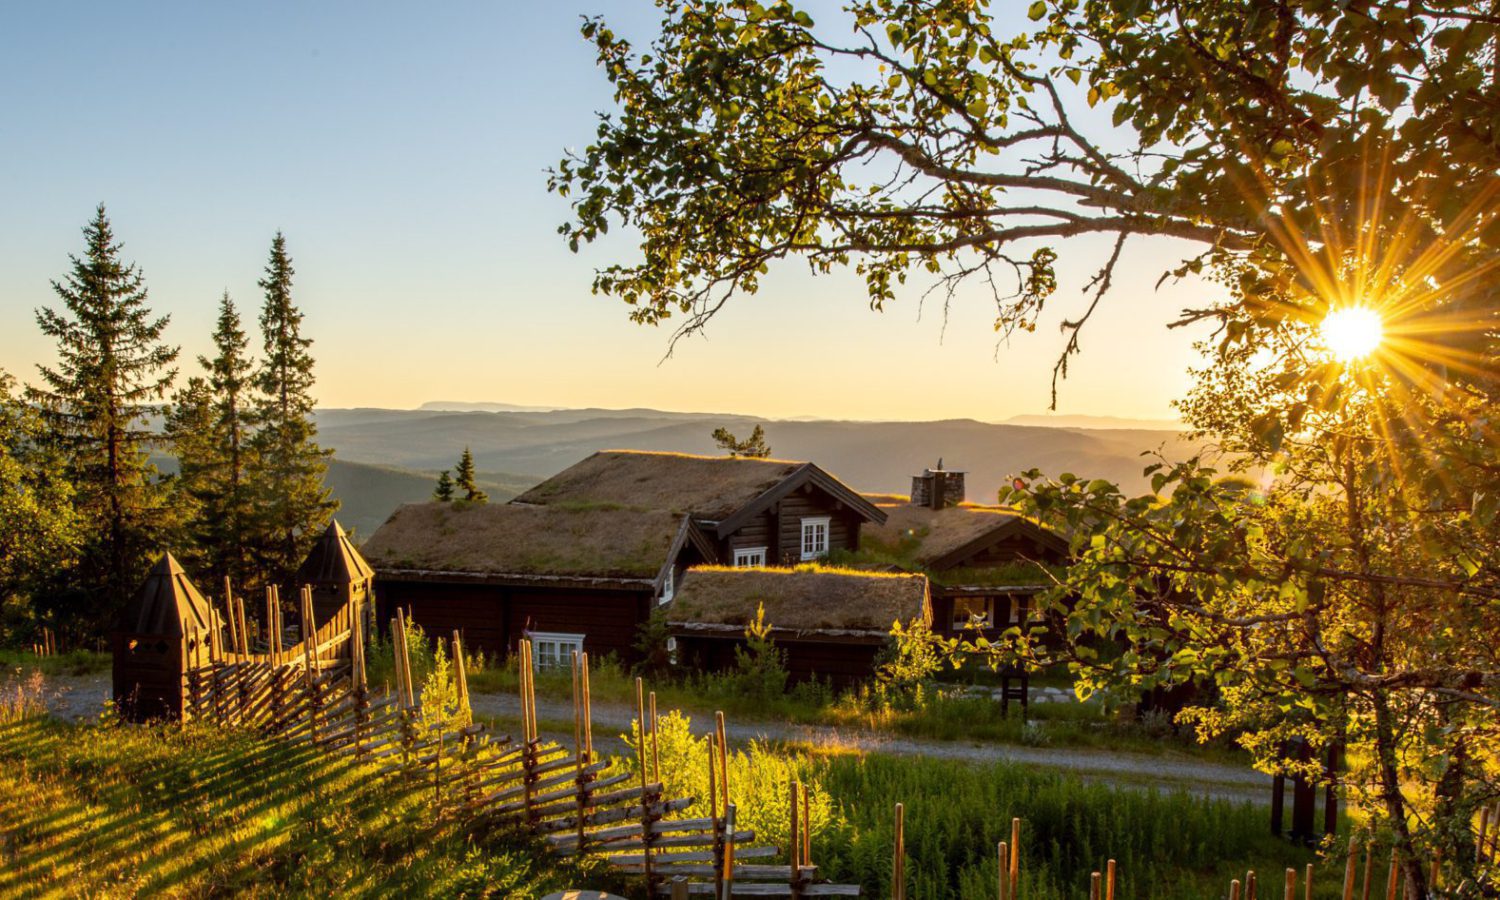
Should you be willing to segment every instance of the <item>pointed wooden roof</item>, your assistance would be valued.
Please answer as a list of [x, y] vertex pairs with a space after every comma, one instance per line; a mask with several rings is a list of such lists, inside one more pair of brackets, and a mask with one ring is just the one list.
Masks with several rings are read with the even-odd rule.
[[337, 584], [354, 584], [370, 580], [375, 576], [373, 570], [335, 519], [330, 522], [324, 533], [314, 545], [297, 571], [296, 580], [298, 584], [318, 585]]
[[146, 579], [127, 606], [122, 623], [122, 630], [131, 633], [183, 636], [185, 621], [190, 631], [208, 631], [211, 614], [209, 601], [192, 585], [181, 564], [168, 552], [151, 569]]

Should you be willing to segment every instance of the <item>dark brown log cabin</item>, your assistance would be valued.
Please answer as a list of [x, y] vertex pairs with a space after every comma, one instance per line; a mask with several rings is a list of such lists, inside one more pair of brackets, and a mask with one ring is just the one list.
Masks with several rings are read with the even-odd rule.
[[711, 671], [733, 668], [736, 648], [746, 645], [746, 629], [761, 609], [777, 649], [785, 654], [787, 672], [794, 683], [816, 678], [842, 688], [870, 678], [894, 623], [931, 622], [927, 579], [919, 575], [869, 573], [807, 565], [789, 569], [751, 569], [715, 566], [689, 569], [666, 611], [679, 665]]
[[492, 653], [512, 651], [521, 635], [532, 635], [540, 664], [574, 649], [632, 659], [637, 631], [656, 604], [668, 601], [684, 569], [704, 562], [758, 567], [818, 559], [831, 552], [857, 549], [861, 526], [884, 521], [884, 514], [863, 497], [810, 463], [633, 451], [602, 451], [567, 469], [505, 505], [419, 504], [402, 507], [363, 547], [376, 570], [382, 623], [399, 607], [411, 609], [412, 618], [432, 635], [461, 630], [470, 644]]
[[1056, 533], [1009, 509], [963, 502], [963, 473], [943, 471], [940, 467], [915, 476], [911, 498], [885, 494], [874, 498], [887, 517], [885, 522], [869, 529], [858, 563], [926, 574], [931, 581], [933, 631], [949, 636], [969, 632], [972, 624], [981, 623], [984, 636], [993, 637], [1008, 628], [1031, 623], [1036, 606], [1033, 597], [1051, 585], [1046, 568], [1066, 565], [1070, 552], [1066, 541]]

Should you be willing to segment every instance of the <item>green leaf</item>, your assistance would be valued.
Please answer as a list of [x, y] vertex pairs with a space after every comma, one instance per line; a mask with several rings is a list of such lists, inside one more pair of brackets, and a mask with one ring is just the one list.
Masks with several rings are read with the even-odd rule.
[[1028, 16], [1033, 21], [1039, 20], [1045, 16], [1047, 11], [1046, 3], [1042, 0], [1036, 0], [1036, 2], [1032, 3], [1028, 10]]

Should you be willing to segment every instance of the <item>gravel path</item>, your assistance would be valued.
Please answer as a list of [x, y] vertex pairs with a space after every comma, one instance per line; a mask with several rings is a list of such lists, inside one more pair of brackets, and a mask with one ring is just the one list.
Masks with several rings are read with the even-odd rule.
[[[742, 746], [753, 740], [785, 741], [866, 753], [919, 756], [975, 763], [1002, 761], [1066, 772], [1107, 783], [1145, 789], [1182, 790], [1208, 797], [1270, 804], [1270, 777], [1251, 769], [1192, 759], [1179, 754], [1152, 755], [1085, 748], [1033, 747], [988, 743], [911, 739], [865, 730], [771, 722], [740, 722], [730, 719], [725, 726], [730, 741]], [[47, 702], [54, 715], [72, 720], [98, 717], [111, 693], [110, 675], [102, 673], [84, 676], [55, 676], [47, 679]], [[634, 715], [633, 707], [615, 704], [596, 704], [593, 710], [597, 748], [615, 754], [626, 750], [618, 735], [629, 728]], [[520, 720], [519, 698], [511, 694], [474, 694], [471, 699], [474, 712], [501, 719]], [[556, 700], [538, 699], [538, 716], [543, 724], [573, 721], [572, 704]], [[548, 732], [544, 735], [570, 745], [572, 733]]]
[[[788, 741], [867, 753], [920, 756], [976, 763], [1004, 761], [1066, 772], [1112, 784], [1146, 789], [1181, 790], [1209, 797], [1269, 804], [1271, 778], [1253, 769], [1191, 759], [1177, 754], [1153, 755], [1082, 748], [1029, 747], [988, 743], [912, 739], [864, 730], [770, 722], [737, 723], [732, 718], [726, 722], [726, 734], [732, 742], [742, 745], [754, 740]], [[616, 734], [629, 729], [635, 710], [624, 705], [594, 704], [595, 745], [609, 753], [625, 750]], [[520, 721], [520, 698], [507, 694], [473, 694], [470, 701], [475, 713]], [[571, 703], [539, 699], [537, 713], [539, 721], [572, 722]], [[572, 733], [545, 733], [544, 735], [571, 745]]]

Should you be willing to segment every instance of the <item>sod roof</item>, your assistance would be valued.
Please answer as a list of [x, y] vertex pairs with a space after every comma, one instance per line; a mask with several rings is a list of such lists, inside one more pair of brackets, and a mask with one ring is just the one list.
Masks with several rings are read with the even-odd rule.
[[654, 578], [660, 572], [683, 525], [683, 517], [665, 511], [594, 507], [445, 503], [434, 502], [402, 505], [363, 545], [362, 552], [378, 572], [410, 570], [487, 575], [518, 575], [601, 578]]
[[873, 542], [920, 567], [929, 565], [988, 533], [1019, 518], [1015, 512], [1001, 508], [964, 504], [939, 510], [904, 503], [892, 505], [881, 504], [880, 508], [888, 515], [884, 525], [867, 525], [862, 533], [863, 541]]
[[556, 506], [611, 505], [634, 509], [667, 510], [709, 520], [725, 519], [808, 464], [795, 461], [701, 456], [677, 453], [624, 450], [607, 450], [596, 453], [518, 496], [514, 503]]
[[755, 618], [758, 607], [764, 606], [766, 622], [773, 628], [800, 631], [864, 631], [889, 632], [894, 621], [930, 620], [927, 579], [920, 575], [879, 573], [814, 566], [785, 569], [706, 566], [688, 570], [667, 609], [669, 623], [743, 627]]

